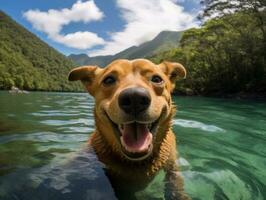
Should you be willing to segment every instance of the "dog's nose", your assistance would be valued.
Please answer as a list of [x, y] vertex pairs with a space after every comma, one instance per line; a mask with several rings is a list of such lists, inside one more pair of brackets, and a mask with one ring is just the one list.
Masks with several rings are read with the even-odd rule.
[[133, 114], [135, 115], [141, 112], [146, 110], [149, 106], [151, 102], [151, 98], [149, 92], [144, 88], [137, 87], [135, 88], [128, 88], [121, 92], [118, 98], [118, 102], [121, 109], [125, 112], [129, 114]]

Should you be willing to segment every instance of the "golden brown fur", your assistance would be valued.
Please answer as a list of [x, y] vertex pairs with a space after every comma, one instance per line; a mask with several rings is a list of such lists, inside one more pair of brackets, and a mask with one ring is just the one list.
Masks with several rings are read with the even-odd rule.
[[[93, 147], [99, 158], [106, 166], [108, 175], [114, 187], [123, 187], [126, 182], [127, 186], [139, 188], [143, 187], [150, 181], [160, 169], [164, 169], [167, 173], [166, 178], [167, 186], [170, 191], [166, 197], [170, 199], [187, 199], [183, 189], [183, 182], [179, 174], [176, 162], [177, 157], [175, 136], [171, 129], [171, 121], [172, 117], [175, 113], [175, 109], [172, 104], [171, 95], [171, 91], [174, 89], [176, 80], [186, 76], [186, 72], [183, 66], [177, 63], [164, 62], [158, 65], [144, 59], [130, 60], [117, 60], [108, 65], [105, 69], [94, 66], [87, 66], [76, 68], [70, 72], [69, 81], [81, 80], [87, 90], [95, 99], [95, 108], [94, 112], [96, 127], [95, 131], [90, 138], [89, 142]], [[147, 89], [151, 97], [151, 103], [148, 109], [142, 115], [138, 117], [137, 121], [152, 122], [158, 119], [158, 127], [156, 133], [153, 137], [152, 145], [153, 147], [149, 155], [145, 158], [138, 160], [133, 160], [129, 158], [124, 154], [115, 129], [113, 123], [120, 124], [133, 120], [131, 116], [127, 114], [119, 107], [118, 98], [121, 92], [126, 89], [132, 87], [138, 87]], [[108, 86], [104, 85], [103, 82], [107, 76], [115, 77], [116, 81], [114, 85]], [[151, 82], [151, 76], [158, 75], [163, 79], [163, 83], [157, 84]]]

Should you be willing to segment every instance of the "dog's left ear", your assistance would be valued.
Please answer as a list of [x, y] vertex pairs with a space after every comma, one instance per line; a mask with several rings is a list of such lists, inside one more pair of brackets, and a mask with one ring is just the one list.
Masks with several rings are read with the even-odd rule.
[[76, 81], [80, 80], [86, 88], [89, 93], [93, 96], [94, 94], [94, 88], [93, 86], [95, 81], [94, 81], [96, 77], [102, 70], [102, 69], [96, 66], [81, 66], [83, 67], [78, 67], [71, 70], [68, 76], [68, 80], [71, 81]]
[[185, 79], [186, 77], [186, 70], [183, 65], [179, 64], [181, 63], [169, 62], [165, 61], [160, 64], [159, 65], [159, 66], [164, 73], [166, 74], [170, 81], [172, 85], [171, 90], [172, 92], [175, 87], [175, 82], [178, 80]]

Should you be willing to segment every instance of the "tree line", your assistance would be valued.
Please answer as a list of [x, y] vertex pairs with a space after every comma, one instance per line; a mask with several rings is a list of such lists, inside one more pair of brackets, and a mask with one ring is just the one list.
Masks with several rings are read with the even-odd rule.
[[158, 63], [164, 60], [177, 61], [182, 63], [187, 68], [188, 72], [187, 79], [182, 82], [177, 84], [176, 92], [206, 95], [224, 95], [241, 93], [246, 94], [266, 94], [266, 34], [266, 22], [265, 1], [259, 0], [260, 1], [249, 0], [233, 1], [205, 0], [200, 2], [204, 5], [204, 10], [198, 18], [202, 20], [203, 24], [200, 28], [193, 28], [188, 30], [183, 33], [180, 43], [180, 47], [163, 52], [149, 58]]

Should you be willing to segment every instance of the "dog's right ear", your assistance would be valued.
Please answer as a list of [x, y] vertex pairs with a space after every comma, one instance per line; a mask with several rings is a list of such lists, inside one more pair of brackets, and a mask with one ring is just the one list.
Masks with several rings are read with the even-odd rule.
[[175, 82], [180, 79], [185, 79], [187, 74], [186, 70], [183, 65], [179, 63], [171, 62], [170, 62], [165, 61], [160, 64], [159, 65], [159, 66], [164, 73], [166, 74], [169, 79], [171, 83], [171, 93], [174, 90], [175, 86]]
[[100, 72], [102, 69], [96, 66], [81, 66], [83, 67], [78, 67], [71, 70], [68, 76], [68, 80], [71, 81], [76, 81], [80, 80], [84, 85], [89, 93], [92, 95], [94, 94], [94, 81], [96, 77]]

